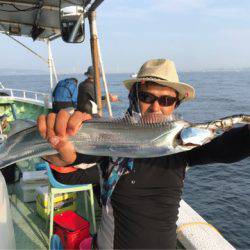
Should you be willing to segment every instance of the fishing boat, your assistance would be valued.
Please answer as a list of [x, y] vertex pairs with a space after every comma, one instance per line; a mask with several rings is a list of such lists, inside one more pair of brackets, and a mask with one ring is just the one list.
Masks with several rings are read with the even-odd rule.
[[6, 88], [3, 83], [0, 82], [0, 93], [2, 94], [0, 100], [0, 114], [5, 114], [7, 117], [7, 121], [11, 123], [15, 120], [19, 119], [26, 120], [24, 119], [31, 120], [36, 120], [37, 116], [43, 113], [47, 113], [51, 106], [50, 95], [40, 92], [26, 90], [18, 89]]
[[[58, 80], [51, 48], [51, 42], [60, 35], [58, 16], [55, 16], [58, 4], [54, 4], [54, 0], [50, 3], [42, 4], [43, 8], [35, 1], [1, 1], [0, 20], [0, 32], [8, 37], [31, 53], [48, 66], [49, 72], [49, 78], [51, 90]], [[0, 94], [1, 98], [0, 105], [0, 112], [6, 114], [8, 122], [11, 122], [17, 119], [21, 119], [36, 120], [38, 114], [47, 113], [51, 106], [51, 93], [42, 93], [40, 92], [27, 90], [6, 88], [5, 83], [0, 80]], [[43, 41], [47, 44], [48, 52], [48, 57], [46, 58], [36, 52], [17, 39], [18, 36], [29, 37], [35, 40]], [[43, 9], [42, 18], [40, 18], [41, 7]], [[50, 9], [47, 11], [48, 5]]]
[[[13, 1], [0, 0], [0, 32], [8, 36], [23, 46], [27, 48], [26, 46], [18, 41], [17, 36], [23, 36], [47, 43], [48, 49], [48, 60], [38, 57], [48, 63], [48, 69], [49, 67], [51, 92], [57, 81], [57, 76], [51, 49], [50, 43], [57, 39], [62, 39], [66, 42], [77, 43], [83, 41], [83, 33], [77, 29], [72, 31], [69, 37], [63, 28], [67, 27], [67, 18], [63, 19], [59, 19], [61, 8], [60, 1], [56, 0], [36, 1], [37, 0]], [[34, 202], [25, 202], [20, 199], [15, 186], [6, 184], [0, 172], [0, 212], [0, 234], [0, 248], [35, 249], [46, 249], [49, 245], [48, 229], [45, 222], [36, 213], [36, 206]], [[235, 249], [213, 226], [208, 223], [183, 200], [180, 202], [179, 217], [177, 224], [178, 247], [186, 249]], [[5, 94], [0, 95], [0, 115], [6, 115], [7, 119], [10, 124], [18, 119], [34, 121], [39, 114], [48, 112], [51, 107], [50, 94], [14, 89], [10, 89], [1, 84], [0, 87], [0, 92]], [[110, 105], [107, 85], [103, 66], [96, 25], [96, 12], [99, 5], [105, 4], [105, 0], [96, 0], [74, 1], [65, 1], [70, 3], [74, 6], [81, 6], [83, 11], [83, 20], [78, 19], [76, 26], [79, 28], [84, 20], [88, 18], [90, 30], [92, 62], [94, 67], [98, 109], [98, 113], [102, 116], [101, 88], [100, 83], [100, 73], [98, 69], [100, 66], [107, 99], [109, 116], [112, 116], [112, 110]], [[38, 56], [37, 53], [29, 49], [29, 51]], [[8, 130], [3, 132], [8, 136]]]

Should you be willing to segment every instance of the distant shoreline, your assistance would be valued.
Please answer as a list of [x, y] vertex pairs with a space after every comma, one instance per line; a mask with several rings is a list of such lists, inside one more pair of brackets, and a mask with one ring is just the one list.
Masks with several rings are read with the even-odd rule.
[[[40, 72], [24, 71], [17, 71], [17, 72], [13, 70], [13, 71], [4, 70], [0, 69], [0, 76], [33, 76], [31, 75], [37, 76], [41, 75], [42, 76], [49, 76], [49, 73], [47, 72]], [[231, 72], [235, 73], [250, 72], [250, 67], [248, 70], [248, 68], [246, 69], [227, 69], [201, 70], [180, 71], [178, 72], [181, 73], [216, 73]], [[129, 72], [125, 72], [123, 73], [106, 73], [106, 75], [129, 75], [129, 76], [133, 73]], [[83, 73], [82, 72], [76, 73], [61, 73], [61, 72], [57, 74], [60, 75], [83, 75]]]

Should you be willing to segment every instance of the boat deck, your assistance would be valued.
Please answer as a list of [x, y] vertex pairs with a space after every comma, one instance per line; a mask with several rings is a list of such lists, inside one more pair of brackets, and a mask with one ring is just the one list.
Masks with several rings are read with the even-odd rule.
[[10, 196], [10, 203], [14, 229], [16, 244], [16, 249], [48, 249], [48, 231], [45, 220], [39, 217], [36, 211], [36, 206], [35, 202], [24, 203], [19, 197], [19, 195], [14, 192], [14, 185], [9, 185], [8, 188]]
[[[13, 222], [15, 236], [16, 246], [17, 249], [48, 249], [48, 243], [49, 243], [48, 239], [49, 229], [47, 225], [46, 226], [46, 221], [39, 216], [36, 211], [36, 202], [24, 202], [20, 199], [20, 195], [16, 192], [15, 185], [8, 185], [8, 189], [10, 198], [10, 203]], [[84, 214], [83, 197], [81, 193], [79, 193], [77, 201], [77, 212], [82, 215]], [[95, 203], [96, 209], [95, 208], [96, 214], [96, 218], [97, 224], [100, 222], [101, 211], [98, 207], [97, 203]]]

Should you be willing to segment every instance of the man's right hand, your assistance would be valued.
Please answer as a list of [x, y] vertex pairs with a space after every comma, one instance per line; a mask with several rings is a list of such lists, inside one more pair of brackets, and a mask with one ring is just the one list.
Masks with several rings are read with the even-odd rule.
[[64, 166], [72, 164], [76, 159], [76, 152], [72, 143], [67, 139], [71, 136], [74, 136], [80, 128], [83, 122], [92, 118], [90, 114], [79, 112], [81, 111], [76, 111], [71, 115], [68, 111], [61, 109], [58, 114], [50, 113], [46, 116], [44, 115], [40, 115], [37, 120], [37, 124], [40, 135], [50, 143], [52, 147], [58, 151], [58, 154], [42, 157], [44, 158], [53, 164], [57, 166]]

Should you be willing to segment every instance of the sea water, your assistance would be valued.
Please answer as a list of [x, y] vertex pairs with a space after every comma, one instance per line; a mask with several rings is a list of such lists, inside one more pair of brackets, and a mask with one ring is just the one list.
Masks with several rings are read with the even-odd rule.
[[[183, 197], [196, 211], [219, 230], [225, 238], [237, 248], [250, 248], [250, 157], [239, 162], [231, 164], [216, 164], [196, 166], [188, 170], [185, 181]], [[250, 71], [243, 71], [239, 72], [186, 72], [180, 74], [180, 80], [186, 83], [193, 85], [196, 91], [196, 99], [190, 102], [183, 103], [178, 109], [178, 113], [186, 120], [194, 122], [203, 122], [216, 119], [230, 115], [241, 113], [250, 113]], [[6, 87], [13, 88], [34, 90], [48, 93], [50, 89], [49, 79], [49, 75], [24, 75], [16, 76], [0, 76], [0, 80]], [[127, 95], [129, 94], [122, 84], [122, 80], [129, 79], [131, 74], [112, 74], [107, 75], [108, 85], [112, 94], [118, 94], [121, 101], [113, 104], [113, 112], [115, 116], [122, 116], [128, 106]], [[76, 75], [74, 74], [69, 77], [75, 77], [80, 81], [84, 80], [84, 75]], [[68, 75], [60, 75], [59, 79], [70, 76]]]

